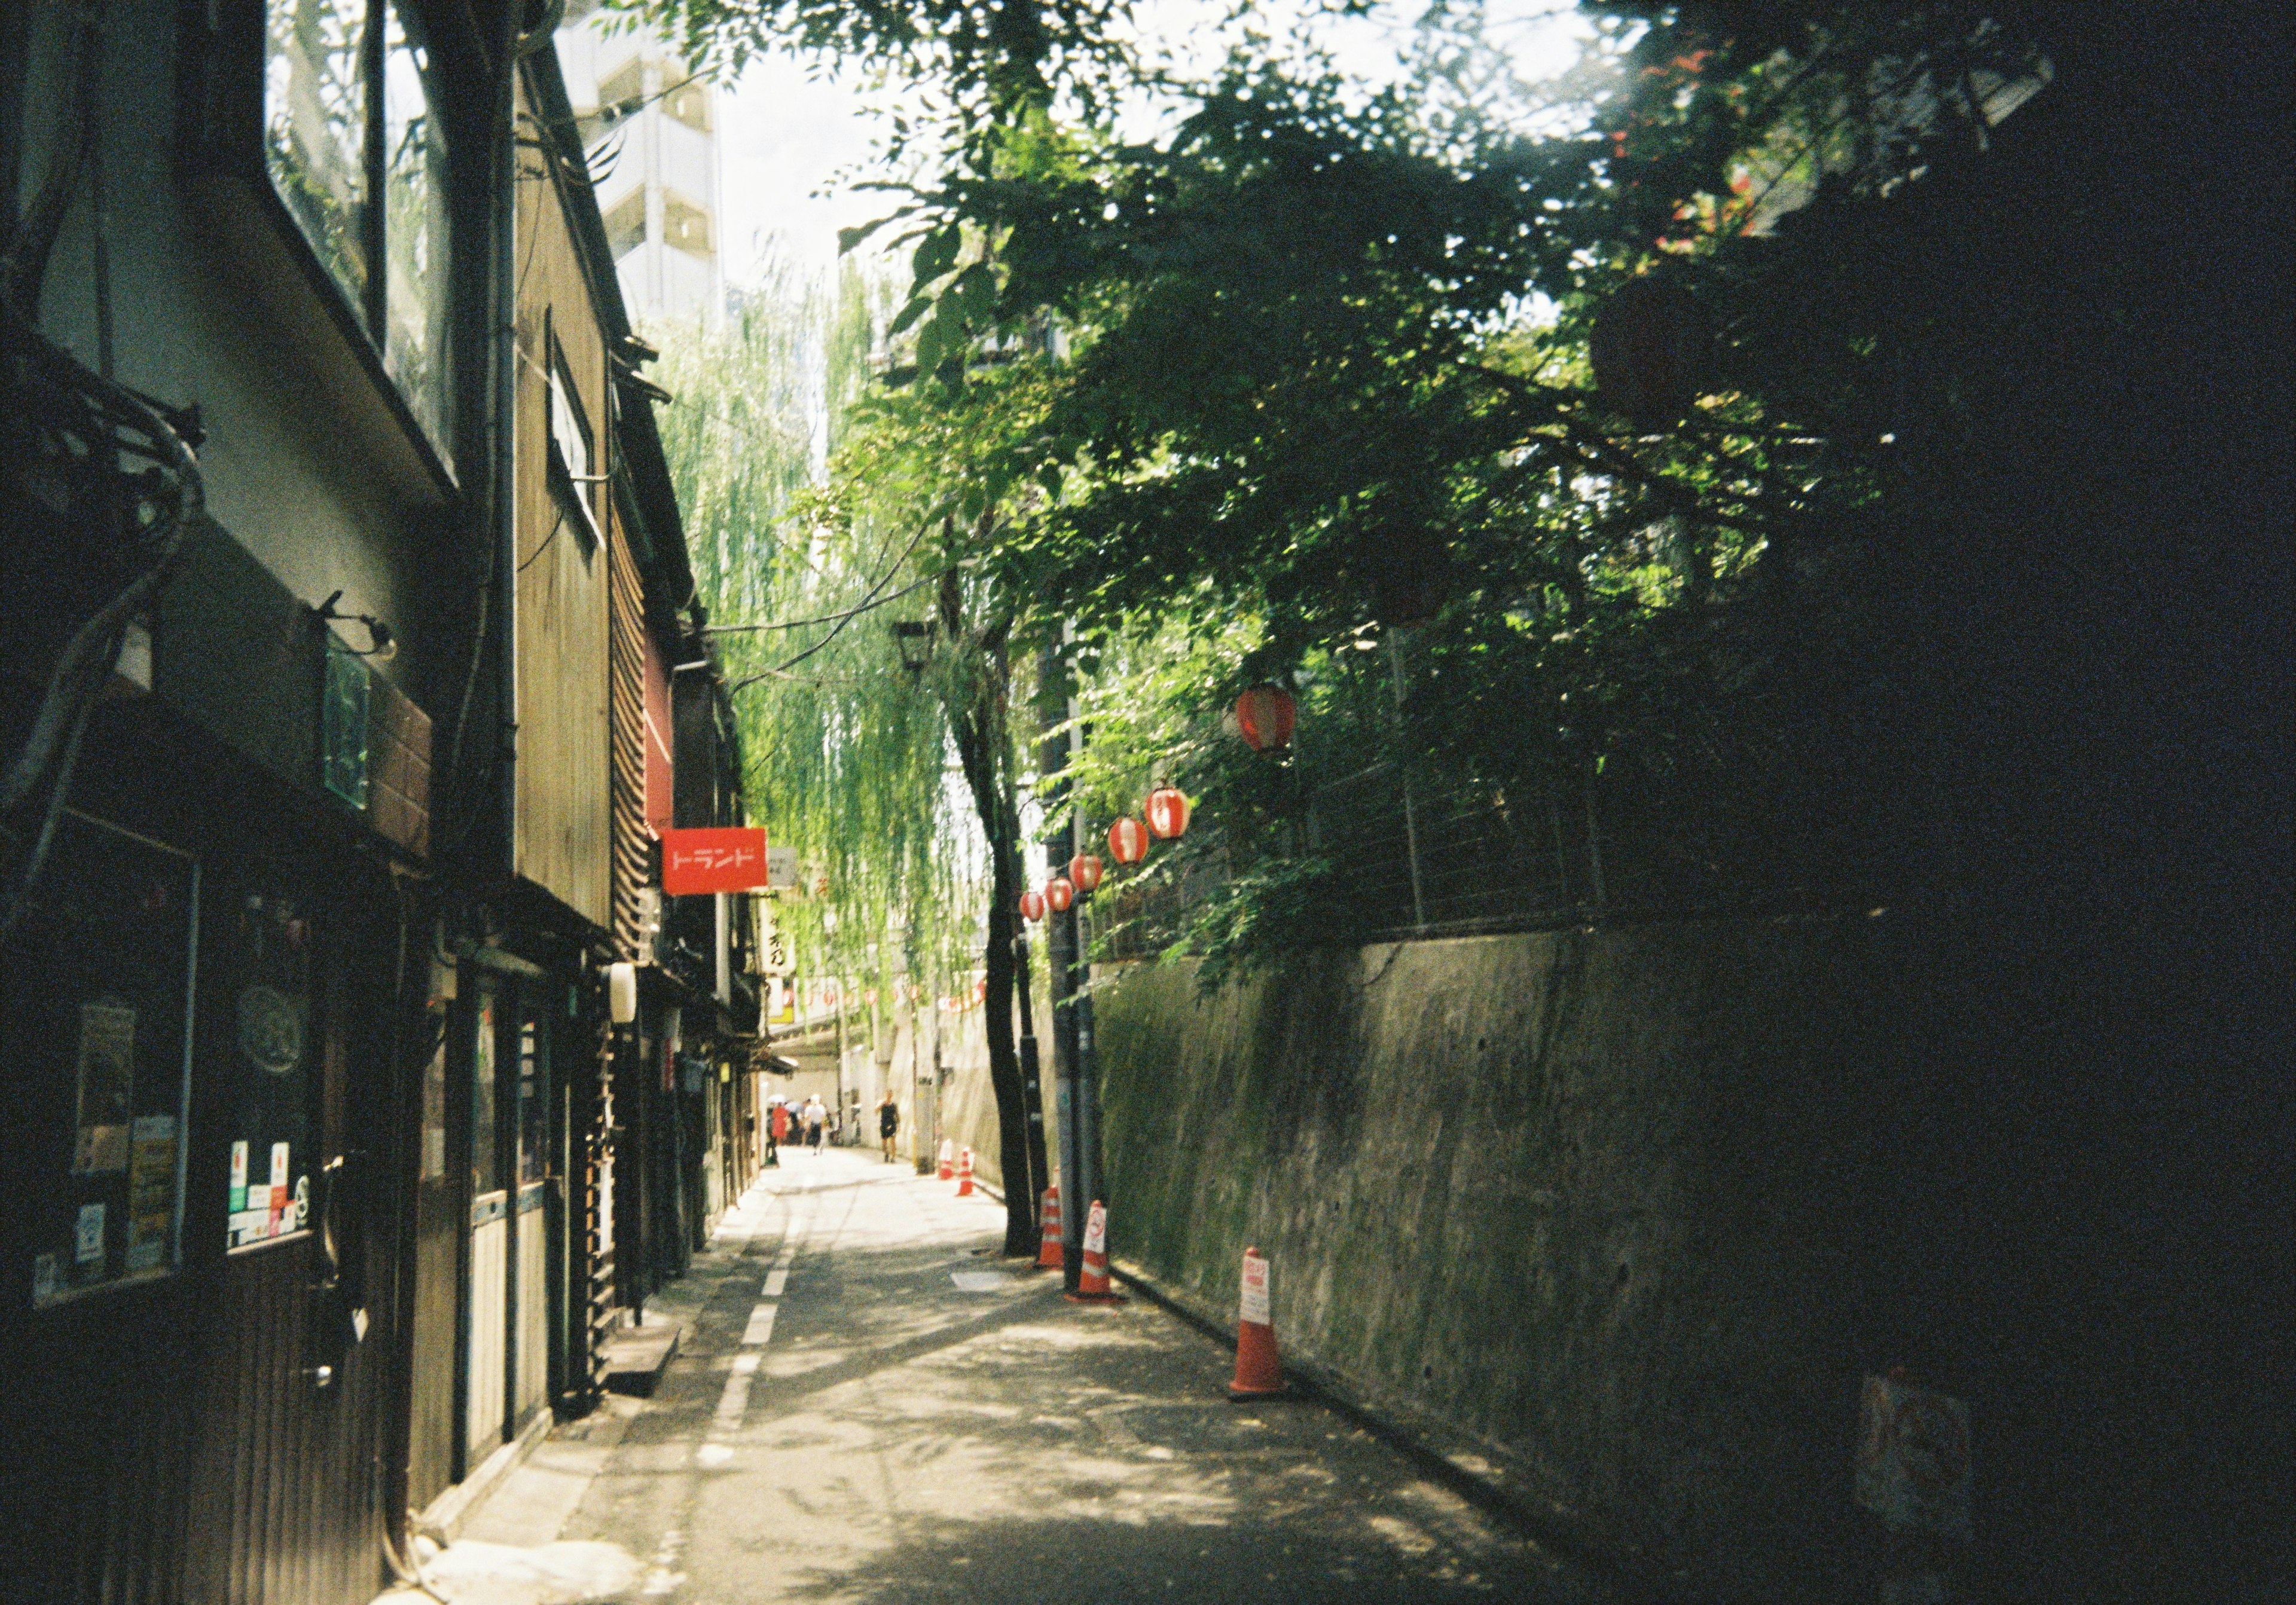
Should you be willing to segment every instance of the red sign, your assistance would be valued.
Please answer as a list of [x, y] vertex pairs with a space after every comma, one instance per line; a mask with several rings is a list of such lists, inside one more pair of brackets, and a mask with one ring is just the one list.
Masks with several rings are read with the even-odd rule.
[[671, 896], [763, 890], [767, 887], [767, 833], [763, 827], [668, 829], [662, 836], [662, 890]]

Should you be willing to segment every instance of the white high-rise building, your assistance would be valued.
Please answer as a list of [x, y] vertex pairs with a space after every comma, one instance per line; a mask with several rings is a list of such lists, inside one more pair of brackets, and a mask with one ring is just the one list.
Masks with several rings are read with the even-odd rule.
[[725, 283], [718, 237], [721, 201], [714, 87], [693, 73], [659, 37], [622, 12], [600, 12], [594, 0], [573, 0], [556, 41], [570, 100], [577, 115], [625, 300], [633, 320], [721, 321], [725, 308]]

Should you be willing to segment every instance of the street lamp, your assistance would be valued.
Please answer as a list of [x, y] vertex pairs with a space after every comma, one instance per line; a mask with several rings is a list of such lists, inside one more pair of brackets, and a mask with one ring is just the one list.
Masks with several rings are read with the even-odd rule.
[[902, 667], [914, 677], [921, 674], [931, 659], [937, 630], [935, 622], [929, 621], [896, 621], [892, 628]]

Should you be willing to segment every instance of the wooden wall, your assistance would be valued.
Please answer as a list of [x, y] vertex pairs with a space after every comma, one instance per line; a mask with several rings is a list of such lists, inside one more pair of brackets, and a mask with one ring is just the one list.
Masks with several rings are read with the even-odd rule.
[[638, 959], [642, 921], [641, 892], [652, 880], [652, 858], [647, 817], [649, 739], [646, 701], [654, 653], [646, 635], [642, 581], [617, 509], [609, 531], [612, 730], [613, 935], [617, 954], [627, 961]]
[[[565, 212], [560, 184], [533, 138], [534, 114], [521, 95], [517, 250], [519, 369], [515, 412], [517, 563], [515, 872], [596, 927], [609, 927], [611, 837], [609, 741], [608, 552], [603, 542], [588, 540], [562, 512], [548, 483], [549, 376], [553, 340], [567, 362], [590, 438], [591, 473], [609, 463], [610, 408], [604, 348]], [[609, 500], [599, 485], [579, 487], [602, 529]]]

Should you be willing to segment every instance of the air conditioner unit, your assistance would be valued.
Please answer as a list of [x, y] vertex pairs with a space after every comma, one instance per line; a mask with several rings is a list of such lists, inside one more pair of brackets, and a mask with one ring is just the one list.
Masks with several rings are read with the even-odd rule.
[[641, 966], [658, 967], [660, 963], [660, 941], [662, 927], [662, 895], [659, 888], [648, 886], [639, 889], [639, 913], [636, 962]]

